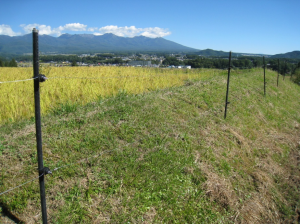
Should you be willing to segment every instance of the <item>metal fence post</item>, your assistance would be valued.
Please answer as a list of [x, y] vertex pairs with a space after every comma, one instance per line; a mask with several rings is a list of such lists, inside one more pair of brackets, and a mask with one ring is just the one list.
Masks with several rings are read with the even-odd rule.
[[279, 69], [280, 63], [278, 58], [278, 69], [277, 82], [277, 88], [279, 84]]
[[34, 81], [34, 92], [35, 112], [36, 134], [37, 149], [38, 165], [39, 179], [41, 204], [42, 216], [43, 223], [46, 224], [47, 222], [46, 200], [45, 195], [45, 172], [45, 168], [43, 164], [42, 141], [41, 125], [40, 104], [40, 84], [39, 84], [42, 80], [40, 75], [39, 72], [39, 53], [38, 30], [34, 28], [32, 32], [33, 36], [33, 63], [34, 77], [33, 75]]
[[266, 83], [265, 70], [265, 57], [263, 57], [264, 71], [264, 96], [266, 96]]
[[230, 76], [231, 62], [231, 52], [230, 50], [229, 57], [229, 62], [228, 71], [227, 86], [226, 97], [225, 108], [224, 119], [226, 119], [227, 113], [227, 107], [230, 102], [228, 102], [229, 85], [230, 80]]
[[286, 76], [285, 72], [286, 74], [286, 60], [284, 66], [284, 70], [283, 81], [285, 78], [285, 74]]

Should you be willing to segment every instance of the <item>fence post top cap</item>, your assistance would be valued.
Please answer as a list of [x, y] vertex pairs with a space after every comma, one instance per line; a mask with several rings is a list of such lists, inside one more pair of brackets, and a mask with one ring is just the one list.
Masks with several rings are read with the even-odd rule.
[[33, 28], [32, 32], [37, 32], [38, 34], [38, 30], [35, 28]]

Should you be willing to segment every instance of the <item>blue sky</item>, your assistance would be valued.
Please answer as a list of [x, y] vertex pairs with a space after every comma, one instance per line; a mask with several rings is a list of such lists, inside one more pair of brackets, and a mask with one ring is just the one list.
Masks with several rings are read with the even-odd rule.
[[273, 54], [284, 53], [300, 49], [300, 0], [196, 0], [156, 0], [146, 1], [116, 0], [112, 1], [92, 0], [53, 0], [49, 1], [43, 0], [2, 0], [0, 11], [0, 35], [6, 35], [15, 36], [30, 33], [33, 27], [37, 27], [41, 34], [46, 34], [54, 36], [58, 36], [64, 33], [86, 33], [99, 35], [110, 32], [120, 36], [129, 37], [141, 35], [152, 37], [162, 37], [180, 44], [198, 49], [209, 49], [247, 53], [256, 53]]

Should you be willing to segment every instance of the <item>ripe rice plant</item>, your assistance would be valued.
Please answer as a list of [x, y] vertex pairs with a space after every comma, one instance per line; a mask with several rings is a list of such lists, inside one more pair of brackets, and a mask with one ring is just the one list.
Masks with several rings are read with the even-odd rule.
[[[192, 70], [172, 69], [144, 68], [122, 67], [45, 67], [40, 69], [40, 74], [44, 74], [48, 78], [47, 82], [41, 83], [41, 109], [44, 114], [67, 102], [83, 105], [100, 97], [108, 97], [116, 94], [121, 90], [132, 94], [136, 94], [158, 89], [183, 85], [186, 80], [191, 79], [201, 79], [222, 73], [223, 71], [203, 69]], [[0, 104], [0, 123], [17, 120], [34, 116], [33, 80], [28, 82], [4, 83], [0, 84], [1, 99]], [[0, 68], [0, 82], [28, 79], [33, 77], [33, 68]]]

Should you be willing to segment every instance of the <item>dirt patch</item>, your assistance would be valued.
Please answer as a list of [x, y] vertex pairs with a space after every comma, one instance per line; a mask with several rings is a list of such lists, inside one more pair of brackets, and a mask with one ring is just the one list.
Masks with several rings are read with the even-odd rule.
[[24, 129], [17, 131], [13, 132], [9, 135], [4, 136], [5, 139], [15, 139], [21, 137], [23, 137], [35, 132], [35, 125], [33, 124], [34, 125], [29, 125], [24, 128]]

